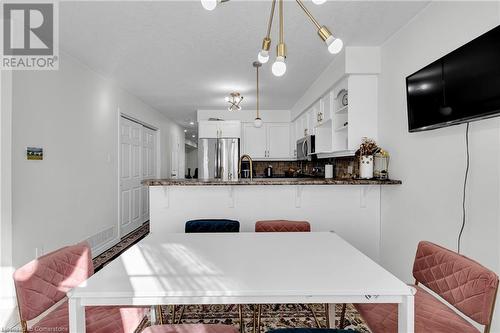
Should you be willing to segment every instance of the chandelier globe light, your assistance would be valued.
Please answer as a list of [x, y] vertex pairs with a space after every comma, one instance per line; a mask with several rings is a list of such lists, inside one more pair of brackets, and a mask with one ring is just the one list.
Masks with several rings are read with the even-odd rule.
[[204, 9], [210, 11], [214, 10], [217, 6], [217, 0], [201, 0], [201, 3]]
[[208, 11], [212, 11], [217, 7], [219, 3], [223, 3], [228, 1], [230, 0], [201, 0], [201, 3], [203, 8]]
[[272, 72], [276, 77], [280, 77], [284, 75], [286, 72], [286, 67], [285, 58], [282, 56], [277, 56], [276, 61], [273, 63], [272, 68]]

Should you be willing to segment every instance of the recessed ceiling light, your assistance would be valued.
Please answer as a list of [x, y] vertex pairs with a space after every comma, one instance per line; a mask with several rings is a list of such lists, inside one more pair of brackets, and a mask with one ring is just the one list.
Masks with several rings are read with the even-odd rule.
[[187, 133], [187, 129], [184, 129], [184, 133]]
[[194, 122], [192, 121], [188, 124], [193, 125], [194, 125]]
[[193, 138], [195, 138], [195, 135], [192, 135]]

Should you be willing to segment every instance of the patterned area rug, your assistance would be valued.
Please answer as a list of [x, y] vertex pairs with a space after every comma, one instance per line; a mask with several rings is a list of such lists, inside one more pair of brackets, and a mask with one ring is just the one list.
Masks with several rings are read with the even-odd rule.
[[[321, 327], [326, 327], [326, 316], [324, 304], [307, 305], [303, 304], [268, 304], [261, 307], [261, 332], [276, 328], [295, 327], [318, 327], [318, 322]], [[175, 323], [179, 323], [179, 317], [182, 311], [181, 323], [204, 323], [211, 324], [220, 323], [240, 327], [239, 313], [237, 305], [190, 305], [183, 307], [175, 306]], [[99, 270], [110, 262], [131, 246], [139, 241], [149, 233], [149, 221], [126, 236], [117, 244], [94, 259], [95, 272]], [[344, 327], [362, 333], [371, 333], [355, 309], [349, 304], [346, 311]], [[253, 306], [244, 305], [242, 311], [245, 332], [252, 333], [254, 328], [254, 323], [257, 319]], [[172, 323], [172, 306], [162, 306], [162, 317], [164, 323]], [[339, 327], [341, 305], [337, 305], [335, 320], [336, 327]], [[151, 323], [146, 319], [135, 332], [140, 332]]]
[[[326, 316], [324, 304], [313, 304], [309, 305], [301, 304], [268, 304], [262, 305], [261, 314], [261, 332], [266, 332], [271, 329], [277, 328], [296, 327], [304, 327], [317, 328], [319, 323], [320, 327], [326, 327]], [[175, 306], [175, 323], [188, 323], [225, 324], [240, 327], [239, 313], [237, 305], [190, 305], [185, 307], [183, 311], [181, 306]], [[352, 330], [362, 333], [371, 333], [352, 305], [348, 305], [346, 313], [344, 325], [345, 329]], [[257, 320], [256, 312], [253, 306], [245, 305], [242, 309], [244, 327], [244, 331], [249, 333], [253, 332], [254, 324]], [[162, 306], [163, 323], [172, 323], [173, 316], [171, 306]], [[339, 322], [341, 309], [341, 305], [336, 306], [335, 326], [339, 328]], [[311, 308], [315, 311], [313, 315]], [[182, 318], [179, 319], [182, 311]]]
[[127, 249], [136, 243], [149, 234], [150, 225], [148, 221], [138, 228], [122, 238], [118, 243], [106, 251], [99, 255], [93, 259], [93, 263], [95, 272], [97, 272]]

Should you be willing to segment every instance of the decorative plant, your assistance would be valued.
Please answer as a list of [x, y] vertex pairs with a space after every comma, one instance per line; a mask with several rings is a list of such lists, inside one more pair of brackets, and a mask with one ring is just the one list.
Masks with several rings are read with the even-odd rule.
[[380, 149], [374, 140], [366, 137], [363, 137], [359, 148], [356, 153], [356, 155], [361, 156], [369, 156], [373, 155], [379, 151]]

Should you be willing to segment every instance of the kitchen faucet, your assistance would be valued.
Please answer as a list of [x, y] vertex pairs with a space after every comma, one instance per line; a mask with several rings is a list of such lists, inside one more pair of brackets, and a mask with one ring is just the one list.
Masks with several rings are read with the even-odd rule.
[[253, 178], [253, 163], [252, 159], [249, 155], [245, 154], [240, 157], [238, 167], [238, 175], [241, 180], [241, 165], [243, 160], [246, 159], [249, 161], [250, 173], [250, 179], [252, 182]]

